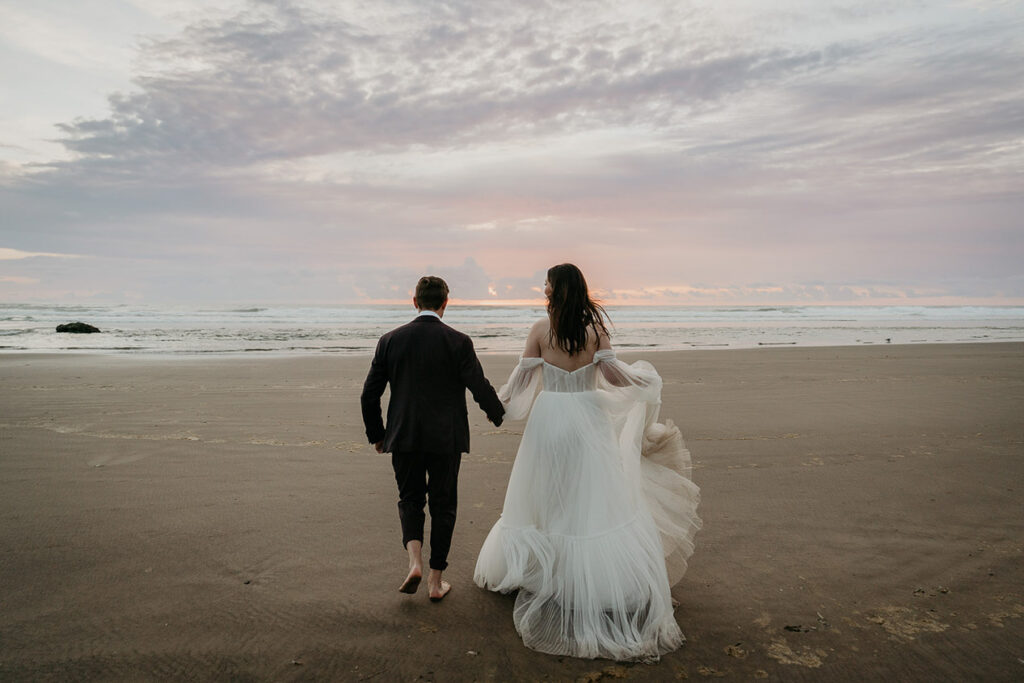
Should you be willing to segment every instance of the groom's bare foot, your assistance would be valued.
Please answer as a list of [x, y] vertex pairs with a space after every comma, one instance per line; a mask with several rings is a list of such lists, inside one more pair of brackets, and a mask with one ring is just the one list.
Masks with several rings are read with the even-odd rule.
[[451, 586], [449, 582], [445, 581], [441, 581], [438, 589], [430, 589], [430, 600], [433, 602], [439, 602], [450, 592]]
[[428, 578], [429, 599], [433, 602], [439, 602], [449, 593], [452, 587], [450, 583], [441, 579], [441, 572], [432, 569]]
[[422, 573], [420, 567], [415, 567], [410, 570], [409, 574], [399, 589], [399, 592], [409, 594], [415, 594], [422, 579]]
[[409, 558], [409, 572], [405, 580], [398, 590], [402, 593], [409, 594], [414, 594], [422, 580], [422, 542], [418, 540], [412, 540], [407, 543], [406, 547]]

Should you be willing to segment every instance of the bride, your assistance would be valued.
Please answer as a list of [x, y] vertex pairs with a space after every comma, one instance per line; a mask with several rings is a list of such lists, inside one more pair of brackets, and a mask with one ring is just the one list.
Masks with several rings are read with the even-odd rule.
[[696, 512], [700, 491], [690, 480], [690, 458], [677, 428], [669, 421], [657, 423], [662, 380], [650, 364], [642, 361], [628, 365], [616, 359], [610, 343], [604, 309], [590, 298], [585, 280], [578, 267], [567, 263], [549, 269], [545, 286], [548, 316], [532, 326], [521, 361], [499, 393], [510, 419], [529, 417], [509, 481], [502, 514], [486, 538], [478, 557], [474, 579], [479, 586], [504, 593], [518, 591], [512, 618], [527, 647], [547, 653], [580, 657], [651, 661], [681, 645], [685, 639], [674, 617], [670, 587], [682, 578], [700, 522]]

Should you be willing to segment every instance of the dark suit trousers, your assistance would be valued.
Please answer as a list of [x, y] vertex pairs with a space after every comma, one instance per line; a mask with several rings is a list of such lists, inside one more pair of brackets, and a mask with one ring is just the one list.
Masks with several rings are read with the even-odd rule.
[[428, 504], [431, 518], [430, 551], [429, 568], [439, 570], [447, 569], [447, 560], [456, 519], [458, 474], [461, 461], [461, 453], [444, 453], [394, 452], [391, 457], [399, 492], [398, 506], [403, 536], [403, 547], [413, 540], [423, 541], [425, 520], [424, 506]]

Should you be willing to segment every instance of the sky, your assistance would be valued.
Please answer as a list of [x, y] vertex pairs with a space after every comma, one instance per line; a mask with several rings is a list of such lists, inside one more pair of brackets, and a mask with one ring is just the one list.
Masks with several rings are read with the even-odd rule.
[[3, 0], [0, 14], [0, 302], [188, 304], [223, 302], [314, 304], [407, 301], [420, 274], [445, 276], [456, 300], [501, 303], [538, 300], [548, 266], [579, 264], [596, 294], [609, 304], [1022, 304], [1024, 294], [1024, 2], [895, 0], [499, 1], [397, 1]]

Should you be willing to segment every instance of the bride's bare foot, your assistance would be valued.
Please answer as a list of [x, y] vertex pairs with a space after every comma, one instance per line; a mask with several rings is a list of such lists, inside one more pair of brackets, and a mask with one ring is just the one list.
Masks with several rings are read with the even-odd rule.
[[439, 602], [451, 591], [451, 583], [441, 580], [441, 572], [436, 570], [431, 570], [428, 580], [429, 598], [432, 602]]

